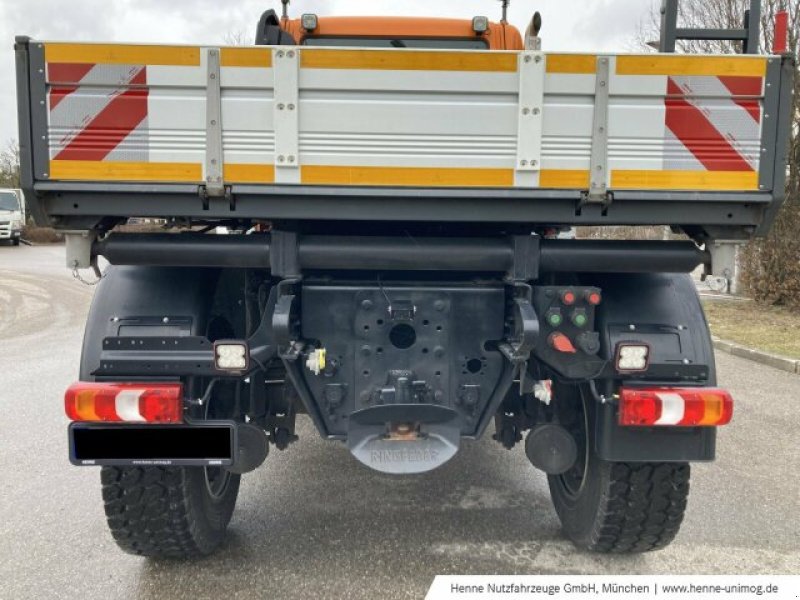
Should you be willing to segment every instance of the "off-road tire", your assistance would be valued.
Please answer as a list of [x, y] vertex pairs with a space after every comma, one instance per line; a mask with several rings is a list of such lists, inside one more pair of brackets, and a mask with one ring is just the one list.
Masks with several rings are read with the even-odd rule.
[[128, 553], [141, 556], [182, 558], [209, 555], [221, 544], [235, 506], [240, 480], [240, 475], [230, 474], [227, 483], [217, 496], [212, 494], [206, 482], [204, 467], [103, 467], [101, 471], [102, 492], [108, 524], [114, 539], [120, 548]]
[[690, 468], [687, 463], [665, 463], [611, 462], [602, 460], [596, 455], [595, 426], [591, 412], [588, 416], [586, 410], [593, 406], [594, 399], [586, 387], [566, 386], [559, 385], [555, 389], [560, 421], [572, 433], [579, 447], [579, 458], [572, 470], [562, 475], [548, 476], [551, 497], [566, 536], [581, 549], [604, 553], [640, 553], [663, 548], [672, 542], [679, 530], [687, 504], [689, 489]]
[[581, 549], [604, 553], [639, 553], [663, 548], [673, 541], [680, 528], [686, 507], [689, 488], [690, 467], [686, 463], [618, 463], [602, 461], [594, 457], [590, 464], [583, 490], [573, 497], [565, 493], [565, 488], [557, 476], [549, 477], [551, 496], [566, 535]]

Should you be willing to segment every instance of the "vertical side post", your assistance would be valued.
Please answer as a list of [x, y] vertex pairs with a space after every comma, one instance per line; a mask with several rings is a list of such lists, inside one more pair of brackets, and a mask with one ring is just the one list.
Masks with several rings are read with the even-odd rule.
[[663, 53], [674, 53], [676, 49], [677, 26], [678, 12], [678, 0], [662, 0], [661, 13], [661, 33], [659, 51]]
[[746, 13], [744, 27], [747, 34], [747, 38], [743, 44], [743, 54], [758, 54], [760, 49], [761, 8], [761, 0], [750, 0], [750, 8]]
[[608, 187], [609, 182], [608, 157], [608, 130], [610, 91], [610, 64], [611, 58], [607, 56], [598, 56], [597, 60], [592, 139], [590, 162], [590, 172], [588, 202], [597, 202], [605, 204], [609, 202]]
[[275, 183], [300, 184], [299, 129], [299, 49], [294, 47], [275, 47], [273, 51], [274, 97], [275, 153]]
[[206, 148], [205, 179], [207, 196], [218, 197], [224, 196], [223, 165], [224, 158], [223, 153], [222, 120], [221, 95], [220, 53], [219, 49], [211, 48], [206, 51], [207, 67], [206, 115]]
[[541, 158], [546, 57], [543, 53], [527, 51], [520, 54], [518, 58], [519, 88], [517, 147], [515, 174], [515, 186], [520, 187], [536, 187], [539, 182], [539, 175], [541, 168]]

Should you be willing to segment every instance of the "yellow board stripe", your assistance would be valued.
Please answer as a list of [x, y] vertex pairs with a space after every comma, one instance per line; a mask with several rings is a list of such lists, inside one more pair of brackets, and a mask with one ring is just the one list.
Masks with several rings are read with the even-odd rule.
[[121, 64], [145, 65], [200, 66], [200, 47], [190, 47], [141, 45], [47, 43], [45, 47], [45, 61], [49, 63]]
[[50, 160], [50, 179], [61, 180], [139, 181], [180, 182], [199, 182], [202, 178], [202, 165], [194, 163], [117, 162], [111, 161], [88, 161]]
[[616, 74], [621, 75], [654, 75], [677, 76], [745, 76], [762, 77], [766, 76], [767, 59], [762, 57], [690, 56], [678, 56], [647, 55], [643, 56], [618, 56], [616, 60]]
[[759, 189], [758, 184], [758, 173], [753, 171], [670, 171], [612, 170], [611, 187], [615, 189], [668, 190], [701, 190], [724, 191], [750, 191]]
[[[471, 187], [514, 187], [514, 173], [513, 169], [467, 168], [370, 167], [356, 167], [308, 165], [301, 167], [301, 182], [309, 185]], [[132, 162], [51, 160], [50, 165], [50, 178], [54, 180], [75, 180], [171, 182], [199, 182], [202, 178], [202, 165], [195, 163], [148, 163]], [[758, 190], [758, 173], [733, 171], [673, 171], [613, 170], [611, 184], [611, 189], [738, 191]], [[275, 183], [275, 171], [273, 165], [241, 164], [225, 164], [224, 169], [224, 180], [231, 183]], [[543, 169], [540, 174], [540, 188], [584, 189], [588, 186], [589, 170]]]
[[275, 169], [273, 165], [241, 164], [225, 164], [223, 178], [226, 183], [275, 183]]
[[546, 72], [556, 74], [596, 74], [597, 70], [597, 57], [593, 55], [561, 54], [548, 54], [546, 57]]
[[470, 168], [445, 168], [326, 166], [301, 166], [301, 183], [312, 185], [417, 186], [446, 187], [514, 187], [514, 169]]
[[560, 189], [569, 189], [574, 188], [587, 189], [589, 185], [589, 170], [544, 169], [540, 173], [540, 182], [539, 187], [543, 188]]
[[329, 50], [305, 49], [300, 52], [301, 58], [301, 66], [307, 68], [330, 69], [404, 70], [517, 72], [517, 54], [483, 52], [479, 53], [440, 52], [424, 51], [381, 51], [359, 50]]
[[220, 62], [222, 67], [257, 67], [268, 68], [272, 66], [272, 53], [270, 49], [256, 48], [222, 48], [221, 53]]

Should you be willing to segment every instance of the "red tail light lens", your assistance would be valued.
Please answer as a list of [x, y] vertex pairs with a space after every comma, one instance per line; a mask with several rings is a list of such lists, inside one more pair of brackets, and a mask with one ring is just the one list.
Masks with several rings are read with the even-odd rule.
[[181, 384], [135, 384], [113, 383], [94, 383], [78, 382], [69, 387], [65, 395], [65, 412], [72, 421], [89, 422], [128, 422], [151, 423], [180, 423], [183, 419], [183, 409], [182, 404], [183, 392]]
[[619, 396], [619, 424], [623, 426], [669, 426], [676, 427], [719, 426], [727, 424], [731, 421], [733, 412], [733, 399], [727, 391], [716, 388], [661, 388], [621, 388]]

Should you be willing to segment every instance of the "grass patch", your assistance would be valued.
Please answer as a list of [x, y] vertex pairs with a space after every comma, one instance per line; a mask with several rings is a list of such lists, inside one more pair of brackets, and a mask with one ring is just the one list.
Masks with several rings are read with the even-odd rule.
[[800, 360], [800, 314], [790, 309], [782, 307], [760, 305], [750, 300], [719, 300], [703, 299], [703, 305], [713, 335], [722, 339], [738, 343], [756, 349]]

